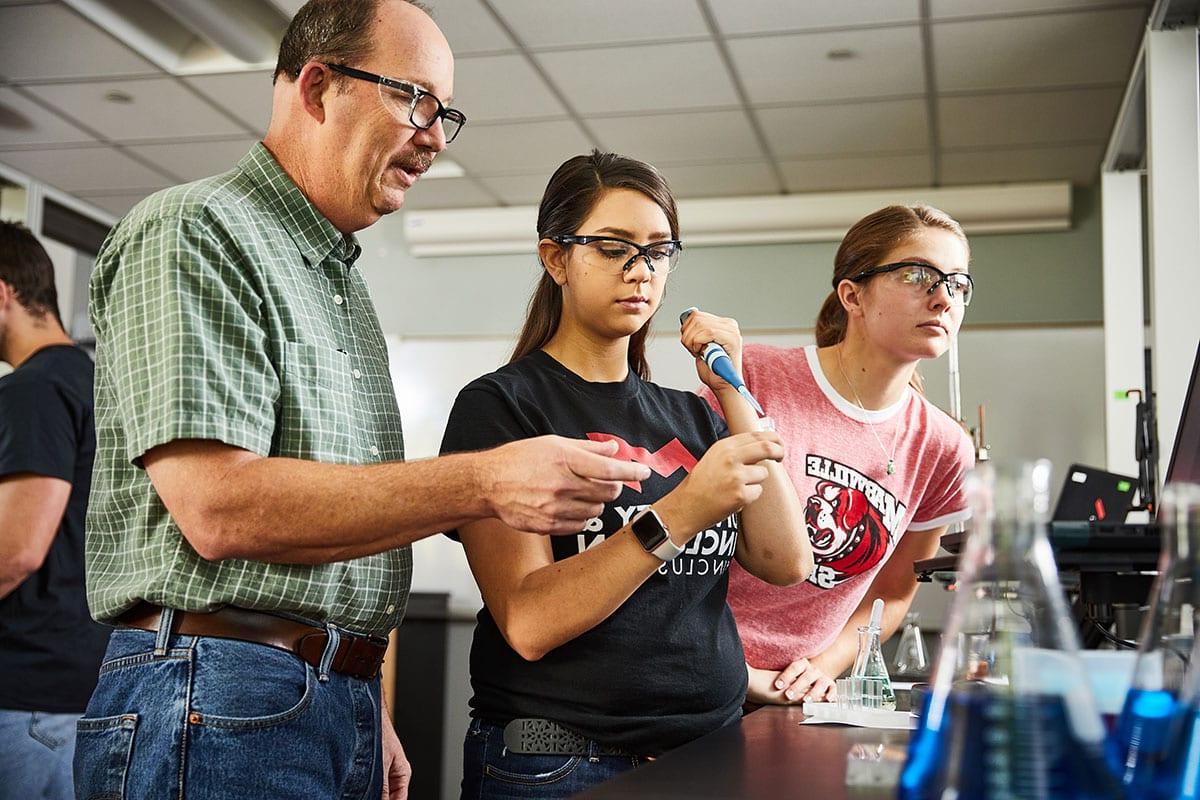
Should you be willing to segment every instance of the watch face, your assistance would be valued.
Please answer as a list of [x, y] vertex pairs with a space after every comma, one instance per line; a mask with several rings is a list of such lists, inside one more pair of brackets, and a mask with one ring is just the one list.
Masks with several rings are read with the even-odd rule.
[[632, 522], [632, 529], [646, 551], [652, 552], [668, 538], [667, 531], [655, 513], [648, 510]]

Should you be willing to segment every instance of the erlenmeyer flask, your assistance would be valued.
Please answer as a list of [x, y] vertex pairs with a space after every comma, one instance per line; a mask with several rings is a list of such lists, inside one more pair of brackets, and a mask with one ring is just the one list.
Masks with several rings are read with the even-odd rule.
[[[1139, 650], [1130, 690], [1107, 749], [1109, 765], [1124, 786], [1128, 799], [1196, 797], [1195, 777], [1191, 777], [1192, 795], [1177, 792], [1188, 758], [1180, 753], [1190, 748], [1188, 727], [1193, 724], [1199, 677], [1193, 664], [1195, 611], [1200, 604], [1200, 486], [1178, 483], [1164, 488], [1159, 514], [1161, 545], [1158, 573], [1151, 595], [1151, 604], [1140, 634]], [[1192, 756], [1192, 773], [1197, 766]]]
[[[1105, 768], [1103, 756], [1104, 728], [1078, 655], [1077, 634], [1064, 597], [1045, 529], [1049, 506], [1050, 464], [1042, 460], [998, 477], [990, 464], [981, 465], [968, 476], [967, 487], [973, 510], [972, 529], [960, 560], [958, 585], [929, 694], [923, 704], [920, 723], [911, 740], [897, 795], [903, 800], [998, 800], [1005, 797], [1026, 800], [1104, 800], [1120, 798], [1119, 787]], [[969, 636], [974, 657], [960, 660], [958, 650]]]
[[916, 676], [923, 676], [928, 669], [928, 659], [920, 628], [917, 623], [919, 616], [918, 612], [910, 612], [906, 615], [905, 624], [897, 648], [893, 665], [895, 675]]
[[871, 687], [870, 696], [879, 698], [877, 708], [893, 712], [896, 708], [895, 695], [882, 653], [880, 639], [880, 628], [873, 626], [857, 626], [859, 647], [851, 677], [861, 680], [863, 695], [867, 695]]

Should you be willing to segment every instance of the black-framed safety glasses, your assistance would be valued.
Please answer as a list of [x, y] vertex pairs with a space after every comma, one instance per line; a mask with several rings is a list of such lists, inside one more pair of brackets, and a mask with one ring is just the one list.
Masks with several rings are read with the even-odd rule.
[[639, 258], [644, 259], [652, 273], [665, 275], [675, 268], [680, 258], [683, 246], [680, 240], [666, 240], [642, 245], [617, 237], [582, 235], [561, 235], [549, 238], [562, 246], [575, 245], [582, 246], [585, 260], [590, 264], [614, 273], [623, 273], [631, 269]]
[[465, 114], [458, 109], [445, 107], [437, 97], [424, 88], [414, 83], [369, 72], [338, 64], [322, 62], [326, 67], [342, 75], [377, 84], [380, 97], [385, 107], [396, 119], [422, 130], [428, 130], [441, 118], [445, 138], [447, 145], [453, 141], [467, 121]]
[[946, 273], [929, 263], [917, 261], [903, 261], [883, 265], [864, 270], [851, 277], [850, 280], [858, 282], [876, 275], [898, 273], [899, 282], [927, 294], [933, 294], [940, 285], [945, 285], [951, 301], [969, 307], [973, 293], [973, 280], [969, 274], [964, 272], [956, 272]]

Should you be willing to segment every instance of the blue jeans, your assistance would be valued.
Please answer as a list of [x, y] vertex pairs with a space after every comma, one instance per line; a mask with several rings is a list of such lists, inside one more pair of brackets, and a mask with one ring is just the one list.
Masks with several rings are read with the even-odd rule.
[[[283, 798], [378, 799], [382, 792], [382, 771], [379, 679], [365, 681], [313, 668], [293, 654], [270, 646], [210, 637], [169, 636], [119, 627], [112, 634], [95, 692], [79, 725], [74, 770], [78, 800], [129, 800]], [[337, 638], [332, 637], [323, 662], [327, 667]]]
[[589, 745], [591, 752], [588, 756], [515, 754], [504, 747], [502, 727], [474, 718], [465, 734], [462, 800], [549, 800], [569, 797], [637, 766], [644, 760], [637, 757], [597, 755], [595, 742]]
[[71, 777], [71, 767], [75, 744], [75, 724], [80, 715], [9, 710], [0, 710], [0, 800], [71, 800], [74, 796]]

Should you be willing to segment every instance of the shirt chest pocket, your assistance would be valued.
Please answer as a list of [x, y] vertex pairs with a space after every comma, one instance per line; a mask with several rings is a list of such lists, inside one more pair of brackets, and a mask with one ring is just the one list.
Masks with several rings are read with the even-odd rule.
[[303, 343], [286, 342], [283, 349], [282, 380], [278, 426], [274, 443], [277, 455], [331, 463], [355, 463], [358, 449], [355, 445], [357, 433], [353, 373], [354, 368], [347, 353], [328, 347]]

